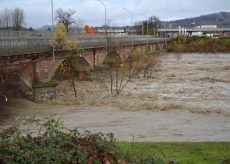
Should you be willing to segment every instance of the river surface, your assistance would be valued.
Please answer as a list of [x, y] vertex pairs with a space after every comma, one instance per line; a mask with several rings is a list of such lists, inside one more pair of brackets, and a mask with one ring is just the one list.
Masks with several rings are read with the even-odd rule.
[[77, 86], [78, 98], [75, 98], [71, 88], [64, 82], [58, 86], [58, 98], [52, 102], [47, 104], [37, 104], [24, 100], [15, 100], [4, 109], [4, 113], [7, 113], [6, 117], [0, 126], [1, 130], [9, 126], [9, 124], [18, 123], [23, 119], [28, 118], [34, 115], [40, 118], [43, 118], [55, 113], [63, 119], [66, 127], [70, 128], [77, 127], [82, 130], [86, 129], [92, 132], [114, 133], [117, 139], [125, 141], [222, 141], [230, 141], [230, 54], [165, 54], [162, 58], [155, 71], [152, 78], [140, 79], [133, 79], [125, 88], [122, 94], [115, 97], [107, 96], [107, 92], [101, 83], [95, 82], [78, 82]]

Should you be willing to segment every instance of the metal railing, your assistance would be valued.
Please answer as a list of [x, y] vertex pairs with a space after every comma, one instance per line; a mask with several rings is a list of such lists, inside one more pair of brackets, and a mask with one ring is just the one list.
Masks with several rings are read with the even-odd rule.
[[[43, 52], [47, 52], [51, 50], [51, 43], [52, 33], [50, 32], [34, 32], [14, 31], [0, 31], [0, 56], [7, 56], [24, 54], [35, 53]], [[85, 49], [102, 47], [106, 47], [106, 43], [112, 43], [116, 45], [122, 45], [141, 44], [154, 43], [161, 42], [165, 42], [171, 40], [168, 38], [156, 38], [152, 36], [145, 36], [137, 35], [131, 36], [115, 37], [111, 37], [107, 38], [108, 39], [112, 41], [110, 42], [106, 42], [106, 41], [106, 37], [102, 35], [90, 36], [81, 36], [74, 34], [70, 34], [70, 36], [73, 36], [78, 41], [79, 45], [80, 48]]]
[[[230, 30], [230, 28], [185, 28], [187, 32], [229, 32]], [[166, 28], [162, 29], [158, 29], [158, 32], [180, 32], [178, 31], [183, 29], [176, 28]]]
[[41, 32], [33, 31], [15, 31], [9, 30], [11, 31], [7, 30], [0, 30], [0, 39], [50, 39], [52, 36], [52, 32], [48, 31]]
[[0, 39], [0, 56], [10, 56], [20, 54], [28, 54], [32, 52], [32, 53], [45, 52], [50, 51], [51, 48], [49, 43], [50, 41], [51, 40], [43, 39]]

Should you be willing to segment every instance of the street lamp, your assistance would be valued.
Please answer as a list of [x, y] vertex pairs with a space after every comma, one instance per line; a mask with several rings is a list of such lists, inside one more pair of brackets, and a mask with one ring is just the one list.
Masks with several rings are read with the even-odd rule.
[[[51, 0], [51, 4], [52, 16], [52, 37], [55, 37], [54, 36], [54, 23], [53, 14], [54, 16], [53, 11], [53, 0]], [[54, 43], [52, 43], [52, 47], [53, 57], [53, 62], [55, 62], [55, 58], [54, 47]], [[51, 39], [53, 40], [54, 38]]]
[[105, 3], [101, 0], [96, 0], [99, 2], [104, 6], [105, 12], [105, 29], [106, 39], [107, 37], [107, 14], [106, 7]]
[[132, 33], [132, 51], [133, 49], [133, 15], [131, 11], [125, 8], [122, 9], [126, 11], [130, 14], [131, 18], [131, 19]]
[[[125, 8], [122, 8], [129, 13], [131, 17], [131, 21], [132, 31], [132, 36], [131, 34], [132, 40], [132, 47], [131, 52], [132, 52], [134, 47], [133, 42], [133, 15], [131, 11]], [[131, 60], [129, 56], [128, 60], [129, 59], [128, 61], [129, 65], [129, 76], [128, 74], [129, 77], [129, 81], [131, 78]]]
[[[104, 17], [105, 21], [105, 38], [106, 36], [105, 40], [106, 44], [105, 42], [106, 46], [106, 54], [108, 51], [108, 43], [107, 39], [108, 41], [107, 36], [107, 14], [106, 7], [105, 3], [101, 0], [96, 0], [99, 2], [104, 6], [105, 12], [105, 19]], [[96, 50], [93, 50], [93, 52], [94, 56], [93, 54], [94, 60], [94, 66], [95, 68], [96, 58]]]
[[149, 40], [148, 36], [149, 34], [149, 26], [148, 17], [142, 13], [140, 14], [144, 16], [145, 16], [147, 20], [146, 19], [147, 25], [147, 46], [148, 48]]

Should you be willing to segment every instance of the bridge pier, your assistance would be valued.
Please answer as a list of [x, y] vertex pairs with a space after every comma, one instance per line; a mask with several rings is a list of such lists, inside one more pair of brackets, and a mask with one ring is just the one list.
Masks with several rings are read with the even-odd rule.
[[32, 100], [35, 102], [39, 103], [43, 103], [49, 101], [51, 101], [56, 98], [56, 88], [57, 84], [54, 80], [53, 82], [52, 79], [55, 73], [59, 66], [64, 60], [64, 59], [57, 58], [54, 60], [53, 61], [53, 57], [46, 57], [39, 60], [37, 60], [37, 61], [33, 63], [33, 69], [35, 74], [34, 78], [32, 82]]
[[39, 103], [43, 103], [49, 101], [51, 101], [56, 98], [56, 89], [57, 83], [47, 83], [43, 84], [38, 84], [34, 85], [32, 89], [33, 101]]
[[96, 67], [96, 61], [97, 63], [96, 54], [96, 49], [91, 50], [93, 51], [93, 71]]

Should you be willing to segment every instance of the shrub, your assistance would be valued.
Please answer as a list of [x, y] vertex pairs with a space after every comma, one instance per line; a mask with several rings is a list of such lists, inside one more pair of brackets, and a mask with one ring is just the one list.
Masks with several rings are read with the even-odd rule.
[[[0, 163], [67, 163], [118, 163], [118, 151], [116, 147], [116, 141], [114, 138], [113, 134], [107, 134], [105, 135], [101, 133], [96, 134], [92, 134], [88, 132], [81, 134], [77, 129], [71, 130], [65, 129], [61, 120], [54, 118], [50, 118], [41, 124], [40, 121], [35, 119], [31, 119], [27, 121], [28, 125], [28, 133], [25, 135], [22, 134], [19, 129], [15, 126], [5, 130], [0, 135]], [[39, 130], [36, 135], [29, 130], [30, 124], [35, 124], [39, 126]]]
[[186, 52], [202, 52], [206, 53], [208, 52], [215, 53], [219, 52], [223, 53], [226, 52], [230, 52], [230, 39], [228, 38], [217, 38], [199, 37], [191, 37], [179, 36], [172, 41], [172, 44], [169, 50], [167, 51], [174, 52], [181, 52], [179, 53]]

